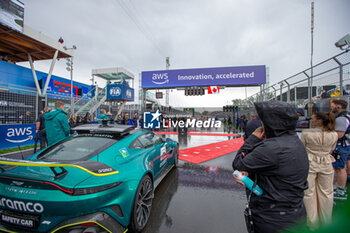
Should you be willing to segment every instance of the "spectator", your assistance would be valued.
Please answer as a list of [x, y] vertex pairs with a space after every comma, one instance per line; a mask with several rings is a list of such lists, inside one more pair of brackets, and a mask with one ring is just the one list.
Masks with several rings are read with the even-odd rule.
[[319, 111], [318, 103], [314, 102], [312, 98], [311, 100], [312, 101], [311, 103], [310, 110], [309, 107], [309, 103], [306, 104], [304, 109], [307, 111], [310, 111], [310, 113], [314, 113]]
[[301, 135], [301, 140], [305, 146], [307, 151], [310, 165], [308, 179], [309, 188], [305, 191], [304, 202], [307, 214], [307, 224], [311, 230], [316, 229], [320, 218], [323, 223], [330, 223], [332, 218], [333, 198], [333, 183], [334, 171], [331, 163], [334, 162], [334, 158], [331, 154], [337, 143], [338, 138], [337, 134], [334, 130], [335, 122], [335, 118], [333, 113], [318, 112], [313, 114], [310, 123], [313, 128], [304, 130]]
[[245, 130], [245, 129], [247, 122], [246, 117], [245, 115], [241, 115], [243, 116], [239, 117], [238, 122], [238, 126], [240, 130], [240, 131], [244, 132]]
[[69, 136], [70, 130], [70, 128], [67, 117], [67, 113], [63, 110], [64, 108], [64, 103], [58, 100], [55, 104], [55, 109], [52, 111], [48, 113], [44, 114], [46, 132], [47, 136], [48, 146], [52, 145], [64, 139]]
[[258, 128], [262, 126], [261, 120], [260, 120], [258, 116], [257, 115], [254, 119], [254, 120], [248, 122], [245, 129], [244, 134], [244, 140], [245, 140]]
[[232, 124], [231, 117], [228, 117], [228, 121], [227, 121], [229, 128]]
[[106, 110], [105, 109], [101, 109], [100, 112], [98, 119], [103, 120], [109, 120], [110, 119], [106, 114]]
[[35, 122], [34, 121], [33, 116], [32, 116], [30, 111], [26, 111], [25, 115], [25, 119], [24, 119], [26, 124], [31, 123]]
[[257, 184], [264, 190], [261, 196], [251, 195], [249, 207], [250, 205], [255, 232], [273, 233], [282, 231], [300, 220], [305, 220], [306, 213], [303, 201], [304, 192], [307, 188], [308, 162], [307, 154], [304, 146], [295, 133], [295, 129], [298, 116], [294, 107], [286, 103], [277, 101], [270, 101], [255, 103], [255, 107], [263, 126], [255, 130], [238, 152], [232, 164], [234, 170], [247, 171], [251, 179], [257, 180]]
[[40, 111], [41, 113], [36, 121], [36, 133], [40, 134], [39, 135], [40, 149], [41, 150], [45, 148], [46, 148], [47, 144], [46, 132], [45, 127], [45, 123], [44, 114], [50, 112], [51, 109], [47, 106], [44, 109], [44, 111]]
[[123, 120], [121, 116], [121, 114], [118, 114], [117, 118], [116, 122], [117, 120], [117, 124], [122, 124], [122, 120]]
[[305, 112], [304, 109], [300, 108], [297, 107], [296, 110], [299, 117], [304, 117], [305, 116]]
[[123, 118], [124, 122], [124, 125], [128, 125], [129, 124], [130, 116], [129, 118], [129, 113], [125, 113], [124, 116], [124, 120]]
[[337, 88], [331, 95], [331, 97], [339, 97], [340, 95], [340, 88]]
[[334, 199], [341, 200], [347, 200], [347, 192], [346, 187], [347, 175], [345, 167], [347, 160], [350, 155], [350, 144], [346, 134], [349, 133], [350, 118], [347, 111], [346, 111], [348, 103], [344, 100], [340, 99], [336, 99], [332, 101], [331, 106], [332, 112], [336, 115], [335, 126], [335, 130], [338, 135], [338, 140], [336, 148], [333, 152], [334, 157], [335, 156], [336, 160], [333, 164], [336, 174], [336, 188], [334, 194]]
[[83, 120], [83, 123], [86, 124], [90, 124], [91, 120], [91, 117], [89, 112], [87, 112]]
[[323, 89], [321, 94], [321, 98], [323, 99], [330, 98], [330, 94], [324, 89]]
[[136, 111], [134, 114], [133, 120], [132, 118], [133, 122], [133, 124], [136, 129], [138, 126], [138, 115]]
[[[144, 128], [144, 122], [143, 117], [141, 114], [140, 121], [140, 127], [143, 128]], [[170, 120], [170, 119], [169, 118], [169, 120]]]
[[111, 112], [107, 112], [106, 114], [110, 120], [110, 124], [114, 124], [114, 120], [112, 116], [112, 113]]
[[73, 134], [73, 130], [72, 129], [77, 125], [76, 118], [74, 114], [72, 114], [69, 120], [70, 132], [72, 134]]
[[83, 123], [83, 119], [80, 113], [78, 113], [76, 119], [76, 126], [82, 125]]

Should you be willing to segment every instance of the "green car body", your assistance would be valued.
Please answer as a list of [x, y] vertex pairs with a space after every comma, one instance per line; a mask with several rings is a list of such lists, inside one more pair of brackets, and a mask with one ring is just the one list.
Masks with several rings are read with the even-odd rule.
[[128, 126], [114, 126], [104, 127], [100, 125], [84, 125], [76, 128], [78, 135], [64, 140], [23, 160], [0, 159], [1, 168], [0, 173], [0, 207], [1, 221], [0, 230], [7, 232], [80, 232], [89, 232], [88, 228], [93, 228], [98, 232], [125, 232], [130, 224], [137, 231], [144, 227], [146, 223], [142, 223], [135, 227], [136, 212], [137, 196], [142, 196], [141, 192], [145, 191], [147, 186], [147, 180], [151, 180], [152, 196], [155, 187], [177, 162], [178, 158], [178, 143], [169, 139], [164, 140], [152, 132], [143, 130], [133, 130]]

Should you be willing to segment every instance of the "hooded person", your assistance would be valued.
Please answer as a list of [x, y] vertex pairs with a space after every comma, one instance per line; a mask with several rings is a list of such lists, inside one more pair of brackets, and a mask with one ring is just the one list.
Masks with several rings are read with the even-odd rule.
[[70, 135], [70, 127], [68, 122], [67, 113], [63, 110], [64, 104], [63, 102], [59, 101], [58, 100], [55, 104], [55, 109], [52, 111], [45, 114], [44, 115], [45, 121], [45, 125], [47, 138], [48, 146], [52, 145], [64, 139]]
[[249, 206], [251, 210], [255, 233], [273, 233], [288, 229], [293, 224], [299, 222], [305, 222], [306, 218], [306, 211], [303, 203], [304, 191], [308, 188], [307, 181], [309, 163], [306, 149], [296, 134], [295, 130], [298, 117], [296, 110], [293, 106], [283, 102], [275, 101], [262, 102], [254, 103], [258, 115], [263, 125], [255, 130], [253, 134], [248, 137], [238, 152], [232, 164], [234, 170], [247, 171], [252, 180], [257, 180], [257, 184], [263, 191], [262, 196], [251, 195]]

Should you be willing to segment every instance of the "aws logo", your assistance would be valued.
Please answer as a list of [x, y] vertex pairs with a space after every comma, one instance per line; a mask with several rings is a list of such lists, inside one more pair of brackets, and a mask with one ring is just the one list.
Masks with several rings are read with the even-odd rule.
[[[16, 143], [21, 143], [33, 139], [33, 135], [32, 127], [25, 127], [23, 128], [11, 128], [7, 129], [7, 135], [6, 133], [7, 138], [5, 140], [9, 142]], [[21, 138], [26, 137], [23, 139]], [[22, 139], [17, 139], [20, 138]]]
[[152, 82], [155, 84], [161, 85], [169, 82], [169, 80], [168, 73], [156, 73], [152, 75]]

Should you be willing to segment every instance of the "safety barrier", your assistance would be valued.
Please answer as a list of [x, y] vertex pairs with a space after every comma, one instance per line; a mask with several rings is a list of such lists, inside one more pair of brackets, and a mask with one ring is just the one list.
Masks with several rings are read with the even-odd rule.
[[[236, 104], [248, 107], [253, 107], [253, 102], [269, 100], [274, 99], [304, 106], [309, 102], [311, 98], [318, 99], [329, 97], [337, 97], [349, 94], [350, 88], [350, 55], [349, 51], [345, 51], [339, 54], [321, 62], [311, 67], [270, 86], [266, 87], [261, 86], [260, 91], [250, 96], [246, 99]], [[321, 96], [323, 89], [327, 92]]]

